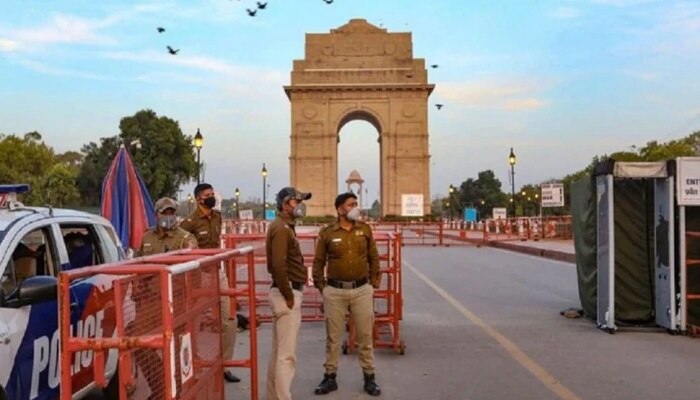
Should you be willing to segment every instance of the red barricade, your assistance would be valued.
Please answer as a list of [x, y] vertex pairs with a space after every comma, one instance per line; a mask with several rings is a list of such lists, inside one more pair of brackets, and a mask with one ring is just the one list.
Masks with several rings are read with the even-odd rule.
[[[222, 378], [224, 366], [251, 367], [251, 396], [257, 400], [257, 363], [252, 361], [257, 359], [257, 334], [253, 328], [250, 337], [250, 360], [222, 361], [221, 356], [221, 334], [220, 297], [245, 292], [219, 288], [222, 264], [231, 271], [234, 267], [233, 259], [247, 259], [250, 283], [254, 281], [252, 247], [234, 250], [214, 249], [184, 250], [134, 259], [116, 263], [61, 272], [59, 276], [59, 306], [61, 357], [61, 398], [66, 400], [72, 397], [73, 374], [78, 363], [85, 365], [93, 364], [92, 375], [85, 378], [95, 381], [98, 387], [106, 387], [105, 367], [107, 360], [117, 360], [117, 375], [109, 384], [115, 385], [120, 399], [174, 399], [224, 399]], [[74, 335], [76, 305], [71, 291], [79, 289], [83, 282], [90, 291], [90, 300], [82, 314], [94, 312], [101, 323], [101, 329], [94, 329], [94, 337], [79, 337]], [[251, 316], [251, 324], [255, 323], [254, 312]]]

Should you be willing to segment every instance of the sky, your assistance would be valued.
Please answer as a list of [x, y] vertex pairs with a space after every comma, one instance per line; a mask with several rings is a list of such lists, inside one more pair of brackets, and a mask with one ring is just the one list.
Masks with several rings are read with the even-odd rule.
[[[457, 184], [491, 168], [509, 191], [508, 155], [512, 146], [517, 157], [516, 186], [539, 183], [583, 169], [594, 156], [639, 147], [651, 140], [665, 141], [686, 136], [700, 127], [700, 1], [646, 0], [432, 0], [336, 0], [330, 5], [321, 0], [269, 0], [267, 8], [250, 18], [245, 8], [256, 8], [252, 0], [1, 0], [3, 11], [0, 21], [0, 133], [21, 135], [36, 129], [57, 152], [79, 149], [84, 144], [118, 134], [119, 119], [147, 108], [178, 121], [185, 134], [193, 135], [199, 127], [205, 138], [201, 156], [206, 166], [204, 177], [225, 197], [231, 197], [238, 186], [243, 200], [262, 197], [261, 166], [266, 163], [271, 195], [289, 183], [290, 105], [281, 87], [289, 83], [293, 60], [304, 58], [304, 33], [325, 33], [358, 17], [392, 32], [412, 32], [414, 56], [440, 68], [428, 70], [429, 82], [437, 85], [428, 102], [445, 104], [441, 110], [429, 108], [431, 195], [446, 195], [449, 184]], [[379, 196], [379, 150], [376, 130], [364, 121], [352, 121], [341, 130], [339, 149], [340, 191], [350, 170], [357, 169], [366, 181], [369, 203]], [[168, 55], [167, 45], [180, 50], [176, 56]], [[182, 197], [193, 188], [186, 184]]]

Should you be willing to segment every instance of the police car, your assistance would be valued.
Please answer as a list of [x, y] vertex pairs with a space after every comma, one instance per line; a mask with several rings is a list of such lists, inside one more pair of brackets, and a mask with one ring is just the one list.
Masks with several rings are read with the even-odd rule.
[[[60, 361], [57, 296], [57, 276], [60, 271], [122, 260], [124, 256], [118, 237], [109, 221], [99, 216], [72, 210], [32, 207], [26, 207], [17, 201], [16, 194], [29, 191], [29, 185], [0, 185], [0, 400], [58, 399], [60, 378]], [[114, 311], [104, 306], [110, 285], [95, 281], [98, 277], [75, 282], [71, 286], [72, 305], [71, 326], [75, 335], [84, 337], [111, 336], [115, 330]], [[92, 365], [93, 355], [90, 351], [76, 352], [71, 369], [74, 398], [83, 397], [94, 390]], [[116, 394], [116, 379], [112, 379], [116, 369], [116, 354], [111, 352], [105, 367], [107, 378], [111, 383], [106, 389], [108, 399]]]

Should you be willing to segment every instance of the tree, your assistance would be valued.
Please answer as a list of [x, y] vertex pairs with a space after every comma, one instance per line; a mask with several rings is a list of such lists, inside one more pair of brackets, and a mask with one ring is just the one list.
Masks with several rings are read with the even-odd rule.
[[79, 190], [83, 205], [94, 206], [98, 206], [101, 201], [101, 186], [112, 160], [118, 149], [119, 138], [114, 136], [100, 139], [100, 145], [93, 142], [83, 146], [81, 151], [85, 155], [77, 177], [77, 185]]
[[156, 199], [165, 196], [174, 197], [181, 185], [196, 177], [197, 169], [192, 137], [183, 134], [177, 121], [164, 116], [158, 117], [153, 110], [143, 110], [138, 112], [133, 116], [123, 118], [120, 122], [120, 139], [127, 144], [137, 140], [141, 143], [141, 147], [136, 149], [132, 155], [151, 195]]
[[[120, 145], [124, 144], [129, 147], [132, 158], [152, 198], [156, 199], [164, 196], [175, 197], [180, 186], [196, 176], [196, 161], [191, 137], [183, 134], [177, 122], [165, 116], [158, 117], [153, 110], [142, 110], [131, 116], [120, 119], [120, 129], [121, 133], [117, 136], [101, 138], [99, 145], [93, 142], [83, 146], [81, 152], [85, 155], [78, 177], [78, 184], [81, 195], [86, 205], [96, 205], [100, 204], [101, 186], [110, 165]], [[137, 141], [141, 144], [131, 149], [131, 143]]]
[[41, 197], [42, 203], [62, 207], [79, 205], [80, 195], [76, 185], [77, 170], [61, 163], [56, 163], [51, 167], [46, 175], [41, 179], [40, 186], [37, 191]]
[[[458, 191], [456, 209], [460, 210], [466, 207], [475, 207], [481, 219], [486, 218], [490, 216], [494, 207], [503, 207], [507, 206], [508, 200], [507, 195], [501, 191], [502, 183], [495, 177], [493, 170], [479, 171], [477, 179], [469, 178], [461, 184]], [[452, 206], [453, 201], [449, 205]]]

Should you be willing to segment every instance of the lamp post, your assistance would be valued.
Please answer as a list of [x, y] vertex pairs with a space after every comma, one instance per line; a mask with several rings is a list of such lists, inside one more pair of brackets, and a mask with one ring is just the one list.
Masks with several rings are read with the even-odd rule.
[[511, 146], [510, 153], [508, 159], [509, 163], [511, 167], [511, 203], [512, 201], [511, 209], [511, 213], [512, 213], [511, 217], [515, 217], [515, 212], [514, 189], [514, 166], [516, 162], [516, 157], [513, 151], [513, 149]]
[[[455, 188], [451, 183], [448, 189], [449, 193], [449, 198], [450, 202], [454, 202], [453, 201], [452, 197], [455, 190]], [[450, 222], [452, 222], [453, 218], [453, 207], [450, 207]]]
[[192, 214], [191, 213], [192, 211], [192, 207], [194, 200], [192, 196], [192, 194], [188, 194], [188, 213]]
[[239, 218], [239, 200], [240, 192], [238, 187], [236, 187], [235, 190], [235, 212], [234, 219], [238, 220]]
[[267, 187], [266, 182], [266, 178], [268, 174], [265, 163], [263, 163], [261, 173], [263, 180], [263, 196], [262, 200], [263, 204], [263, 214], [262, 219], [265, 220], [266, 208], [266, 191]]
[[196, 134], [194, 138], [194, 145], [197, 151], [197, 184], [201, 184], [201, 173], [200, 152], [203, 145], [203, 137], [198, 127]]

